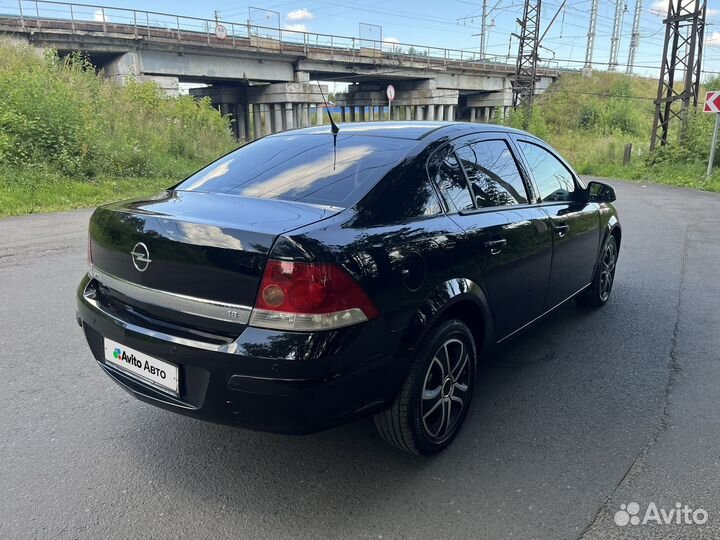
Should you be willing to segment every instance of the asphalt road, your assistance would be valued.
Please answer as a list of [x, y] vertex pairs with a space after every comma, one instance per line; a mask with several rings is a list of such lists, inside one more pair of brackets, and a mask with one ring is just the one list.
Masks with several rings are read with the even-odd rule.
[[[383, 444], [369, 419], [310, 437], [289, 437], [249, 432], [197, 421], [148, 406], [132, 399], [106, 377], [94, 363], [74, 319], [74, 289], [85, 269], [87, 211], [0, 220], [0, 538], [236, 537], [241, 538], [639, 538], [720, 538], [720, 234], [720, 195], [615, 181], [624, 234], [613, 299], [603, 310], [589, 311], [572, 303], [500, 351], [480, 369], [477, 396], [463, 431], [449, 449], [433, 459], [412, 458]], [[677, 502], [707, 511], [706, 525], [615, 525], [613, 515], [629, 502], [671, 510]]]

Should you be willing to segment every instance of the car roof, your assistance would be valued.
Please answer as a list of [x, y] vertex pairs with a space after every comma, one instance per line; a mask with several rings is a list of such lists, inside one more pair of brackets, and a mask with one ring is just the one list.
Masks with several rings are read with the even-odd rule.
[[[338, 123], [338, 127], [341, 134], [350, 134], [420, 140], [433, 133], [451, 128], [459, 135], [466, 131], [491, 131], [523, 133], [514, 129], [492, 124], [484, 124], [461, 122], [437, 121], [383, 121], [376, 122]], [[322, 125], [282, 132], [271, 136], [294, 135], [303, 135], [328, 134], [330, 130], [330, 124]]]

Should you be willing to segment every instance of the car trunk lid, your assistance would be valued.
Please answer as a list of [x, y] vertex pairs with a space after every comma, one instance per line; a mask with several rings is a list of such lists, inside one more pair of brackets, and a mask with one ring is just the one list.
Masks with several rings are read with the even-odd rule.
[[118, 203], [98, 208], [90, 220], [90, 244], [93, 268], [124, 282], [151, 290], [228, 305], [253, 306], [268, 255], [276, 238], [281, 234], [326, 218], [337, 213], [339, 209], [278, 200], [258, 199], [202, 192], [168, 191], [154, 198]]

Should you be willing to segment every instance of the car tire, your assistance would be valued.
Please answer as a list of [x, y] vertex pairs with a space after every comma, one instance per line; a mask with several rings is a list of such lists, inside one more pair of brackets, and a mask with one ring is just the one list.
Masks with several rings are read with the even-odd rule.
[[469, 409], [475, 385], [476, 363], [477, 352], [472, 333], [461, 320], [449, 320], [432, 329], [417, 348], [417, 353], [404, 384], [391, 407], [375, 416], [375, 423], [380, 436], [390, 444], [412, 454], [427, 456], [438, 453], [450, 444], [460, 429]]
[[582, 293], [577, 297], [577, 301], [582, 305], [596, 308], [605, 305], [609, 299], [613, 288], [618, 252], [617, 240], [614, 235], [610, 234], [603, 247], [598, 261], [594, 278], [590, 286]]

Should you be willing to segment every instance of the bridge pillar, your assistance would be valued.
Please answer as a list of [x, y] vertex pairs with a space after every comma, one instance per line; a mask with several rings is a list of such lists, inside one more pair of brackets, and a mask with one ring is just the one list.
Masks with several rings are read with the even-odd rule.
[[[459, 89], [437, 88], [435, 79], [419, 79], [399, 81], [365, 81], [349, 86], [347, 92], [335, 95], [339, 106], [360, 107], [360, 122], [366, 119], [373, 120], [384, 118], [383, 105], [386, 101], [385, 89], [390, 82], [395, 86], [396, 96], [393, 103], [391, 116], [396, 119], [414, 120], [418, 121], [435, 119], [443, 121], [446, 111], [454, 119], [459, 97]], [[366, 106], [368, 114], [363, 114]]]
[[[310, 105], [313, 104], [317, 106], [323, 103], [320, 88], [314, 83], [307, 81], [299, 82], [277, 83], [251, 86], [247, 88], [247, 101], [253, 104], [253, 111], [256, 105], [262, 105], [262, 112], [260, 116], [266, 116], [266, 133], [275, 133], [284, 129], [291, 129], [297, 127], [306, 127], [311, 125], [310, 116]], [[327, 94], [327, 87], [323, 87], [322, 91]]]
[[199, 98], [209, 98], [214, 106], [217, 107], [224, 116], [229, 116], [231, 121], [231, 127], [234, 135], [238, 140], [247, 142], [251, 139], [250, 120], [250, 113], [248, 106], [245, 86], [231, 86], [214, 86], [190, 89], [190, 95]]
[[253, 139], [257, 139], [262, 137], [262, 119], [261, 104], [253, 104], [252, 107]]
[[476, 121], [476, 108], [472, 107], [471, 109], [470, 107], [470, 121], [471, 123], [475, 123]]
[[447, 112], [447, 120], [450, 121], [454, 121], [455, 119], [455, 106], [453, 105], [448, 105]]
[[283, 125], [282, 104], [276, 103], [272, 105], [272, 129], [273, 133], [283, 131]]
[[285, 130], [289, 130], [294, 128], [293, 108], [293, 103], [285, 103], [283, 106], [284, 110], [284, 114], [283, 129]]

